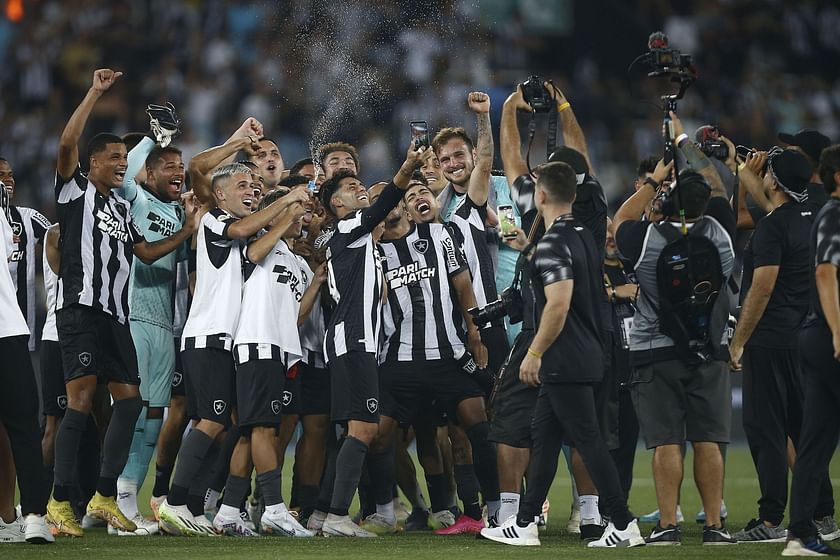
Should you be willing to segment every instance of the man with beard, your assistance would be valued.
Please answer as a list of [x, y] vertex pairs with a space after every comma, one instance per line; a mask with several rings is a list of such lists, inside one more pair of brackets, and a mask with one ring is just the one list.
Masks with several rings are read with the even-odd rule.
[[266, 137], [260, 137], [253, 149], [249, 153], [249, 160], [257, 166], [264, 183], [264, 189], [267, 193], [274, 190], [283, 176], [284, 167], [284, 163], [278, 147], [275, 141]]
[[345, 142], [334, 142], [323, 145], [319, 148], [319, 160], [324, 173], [325, 180], [329, 179], [336, 173], [340, 171], [346, 171], [358, 176], [360, 171], [360, 165], [357, 151], [355, 147]]

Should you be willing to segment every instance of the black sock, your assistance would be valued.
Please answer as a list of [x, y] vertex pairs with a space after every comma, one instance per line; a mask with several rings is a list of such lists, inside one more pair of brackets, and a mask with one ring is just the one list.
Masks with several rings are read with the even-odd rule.
[[245, 498], [250, 489], [250, 478], [241, 477], [232, 474], [227, 477], [222, 504], [239, 509], [241, 504]]
[[88, 415], [86, 427], [81, 439], [77, 461], [77, 485], [80, 502], [82, 502], [82, 512], [96, 490], [102, 462], [99, 430], [92, 415]]
[[437, 512], [445, 510], [450, 507], [449, 484], [446, 474], [439, 474], [437, 475], [426, 475], [426, 479], [431, 505], [432, 512]]
[[481, 493], [485, 502], [500, 501], [496, 452], [492, 443], [488, 440], [489, 432], [489, 423], [485, 421], [474, 425], [465, 431], [472, 447], [474, 471], [480, 485]]
[[283, 503], [281, 492], [282, 478], [282, 470], [278, 467], [273, 470], [258, 474], [256, 478], [258, 487], [260, 488], [266, 507]]
[[186, 504], [188, 494], [190, 486], [195, 480], [201, 469], [206, 455], [215, 442], [212, 438], [200, 430], [193, 428], [184, 440], [179, 453], [174, 479], [167, 500], [169, 504], [174, 506]]
[[344, 437], [337, 441], [331, 428], [327, 435], [326, 463], [316, 504], [316, 509], [324, 513], [328, 513], [329, 511], [335, 484], [337, 455], [343, 445]]
[[111, 497], [116, 495], [116, 480], [122, 472], [127, 461], [134, 432], [138, 417], [143, 407], [140, 396], [116, 401], [112, 404], [112, 415], [104, 439], [103, 460], [97, 490], [101, 495]]
[[68, 487], [74, 484], [74, 479], [80, 443], [87, 424], [88, 414], [67, 407], [65, 416], [60, 425], [56, 436], [55, 449], [54, 473], [55, 485], [62, 499], [54, 496], [57, 501], [66, 501], [69, 497]]
[[476, 520], [481, 519], [481, 508], [479, 500], [479, 486], [473, 466], [469, 464], [461, 465], [455, 464], [454, 471], [458, 495], [463, 505], [464, 510], [464, 514]]
[[301, 506], [300, 497], [300, 485], [298, 481], [297, 470], [295, 467], [293, 470], [289, 506], [290, 509]]
[[[212, 489], [220, 493], [224, 486], [226, 478], [220, 482], [214, 487], [211, 482], [218, 471], [213, 468], [204, 468], [195, 477], [188, 489], [188, 496], [187, 504], [194, 515], [198, 515], [203, 514], [208, 489]], [[207, 465], [216, 465], [223, 447], [214, 441], [214, 443], [206, 453], [203, 464]], [[209, 504], [214, 507], [217, 504]]]
[[394, 457], [394, 449], [393, 445], [383, 451], [375, 453], [372, 452], [368, 453], [367, 461], [372, 497], [375, 504], [386, 504], [393, 501], [394, 495], [395, 468]]
[[163, 466], [159, 464], [156, 464], [156, 469], [154, 486], [151, 494], [155, 497], [166, 496], [169, 492], [169, 487], [172, 471], [172, 466], [170, 465]]
[[309, 517], [316, 507], [318, 503], [319, 487], [314, 485], [300, 485], [298, 492], [299, 492], [300, 505], [301, 509], [301, 517], [305, 518]]
[[358, 486], [362, 468], [368, 448], [366, 444], [351, 436], [347, 436], [336, 458], [335, 481], [333, 495], [330, 505], [330, 513], [341, 516], [346, 516], [352, 501], [353, 496]]
[[186, 501], [186, 504], [190, 512], [195, 516], [204, 515], [204, 495], [188, 494]]

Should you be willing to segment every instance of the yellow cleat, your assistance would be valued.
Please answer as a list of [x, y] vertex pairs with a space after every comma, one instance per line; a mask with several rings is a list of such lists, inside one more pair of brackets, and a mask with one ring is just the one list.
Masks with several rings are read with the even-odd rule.
[[88, 504], [86, 510], [88, 516], [106, 521], [111, 526], [124, 531], [133, 532], [137, 529], [136, 524], [124, 515], [117, 505], [115, 497], [106, 497], [96, 492]]
[[75, 537], [83, 537], [84, 531], [76, 519], [75, 514], [69, 501], [57, 501], [51, 497], [47, 505], [47, 522], [53, 535], [57, 536], [61, 535]]

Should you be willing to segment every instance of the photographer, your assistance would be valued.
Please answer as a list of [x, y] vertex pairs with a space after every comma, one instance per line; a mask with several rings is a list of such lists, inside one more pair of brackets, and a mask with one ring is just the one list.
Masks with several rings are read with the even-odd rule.
[[[660, 256], [669, 244], [668, 238], [678, 230], [682, 210], [691, 239], [704, 238], [697, 246], [711, 246], [719, 253], [720, 298], [724, 298], [724, 286], [733, 269], [734, 253], [732, 248], [735, 220], [722, 183], [710, 160], [688, 138], [678, 117], [671, 111], [676, 143], [691, 168], [682, 172], [662, 207], [667, 217], [662, 225], [638, 220], [657, 193], [658, 184], [668, 176], [670, 164], [658, 163], [653, 179], [624, 203], [615, 216], [616, 242], [625, 261], [633, 262], [640, 292], [630, 336], [630, 351], [634, 370], [631, 377], [631, 389], [640, 425], [647, 447], [654, 449], [653, 469], [661, 520], [647, 541], [658, 544], [680, 544], [681, 538], [675, 512], [683, 473], [683, 461], [679, 446], [686, 440], [691, 441], [695, 451], [695, 477], [706, 515], [703, 543], [726, 544], [735, 542], [722, 526], [720, 515], [723, 475], [723, 464], [719, 444], [729, 442], [731, 405], [730, 382], [725, 357], [715, 343], [721, 340], [726, 320], [713, 316], [700, 359], [686, 351], [662, 331], [662, 317], [671, 322], [673, 318], [662, 314], [657, 270]], [[709, 257], [709, 266], [715, 266], [714, 257]]]
[[535, 519], [539, 514], [556, 473], [558, 460], [564, 440], [574, 445], [586, 463], [595, 485], [601, 492], [603, 508], [611, 518], [600, 539], [587, 543], [589, 547], [624, 547], [644, 544], [635, 519], [627, 507], [616, 470], [599, 430], [593, 387], [604, 375], [601, 317], [601, 302], [604, 298], [601, 279], [602, 261], [596, 260], [597, 250], [592, 236], [571, 213], [577, 187], [575, 173], [569, 165], [557, 161], [539, 167], [535, 201], [547, 231], [533, 250], [529, 265], [531, 274], [530, 288], [535, 294], [534, 322], [538, 327], [519, 369], [519, 380], [532, 387], [540, 387], [533, 420], [534, 455], [529, 474], [529, 485], [516, 517], [510, 517], [501, 527], [482, 530], [482, 536], [500, 543], [531, 546], [540, 544]]

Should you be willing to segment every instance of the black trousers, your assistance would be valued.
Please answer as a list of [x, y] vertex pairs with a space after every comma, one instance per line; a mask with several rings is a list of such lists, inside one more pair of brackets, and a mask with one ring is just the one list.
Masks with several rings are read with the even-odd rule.
[[0, 420], [8, 433], [17, 475], [21, 507], [24, 516], [30, 513], [45, 515], [49, 491], [45, 478], [41, 445], [41, 434], [38, 421], [39, 407], [39, 397], [34, 372], [27, 347], [28, 336], [14, 336], [0, 339], [0, 384], [4, 388], [0, 393]]
[[835, 513], [832, 511], [820, 511], [819, 507], [829, 473], [829, 465], [840, 436], [840, 362], [834, 359], [831, 331], [825, 326], [814, 326], [800, 330], [799, 344], [805, 389], [804, 414], [793, 477], [791, 492], [789, 535], [801, 538], [816, 535], [817, 531], [811, 520]]
[[533, 453], [529, 468], [527, 489], [517, 517], [522, 521], [531, 522], [539, 514], [555, 476], [563, 442], [567, 441], [578, 450], [600, 495], [601, 507], [617, 525], [622, 526], [631, 519], [616, 468], [600, 432], [592, 386], [588, 384], [545, 384], [541, 386], [532, 423]]
[[[788, 477], [787, 438], [791, 439], [795, 447], [798, 448], [803, 415], [804, 390], [798, 350], [782, 349], [748, 345], [745, 349], [743, 359], [743, 423], [750, 450], [757, 473], [761, 495], [759, 501], [759, 518], [778, 526], [783, 520], [788, 500]], [[820, 487], [817, 511], [829, 516], [833, 509], [832, 489], [827, 476]]]

